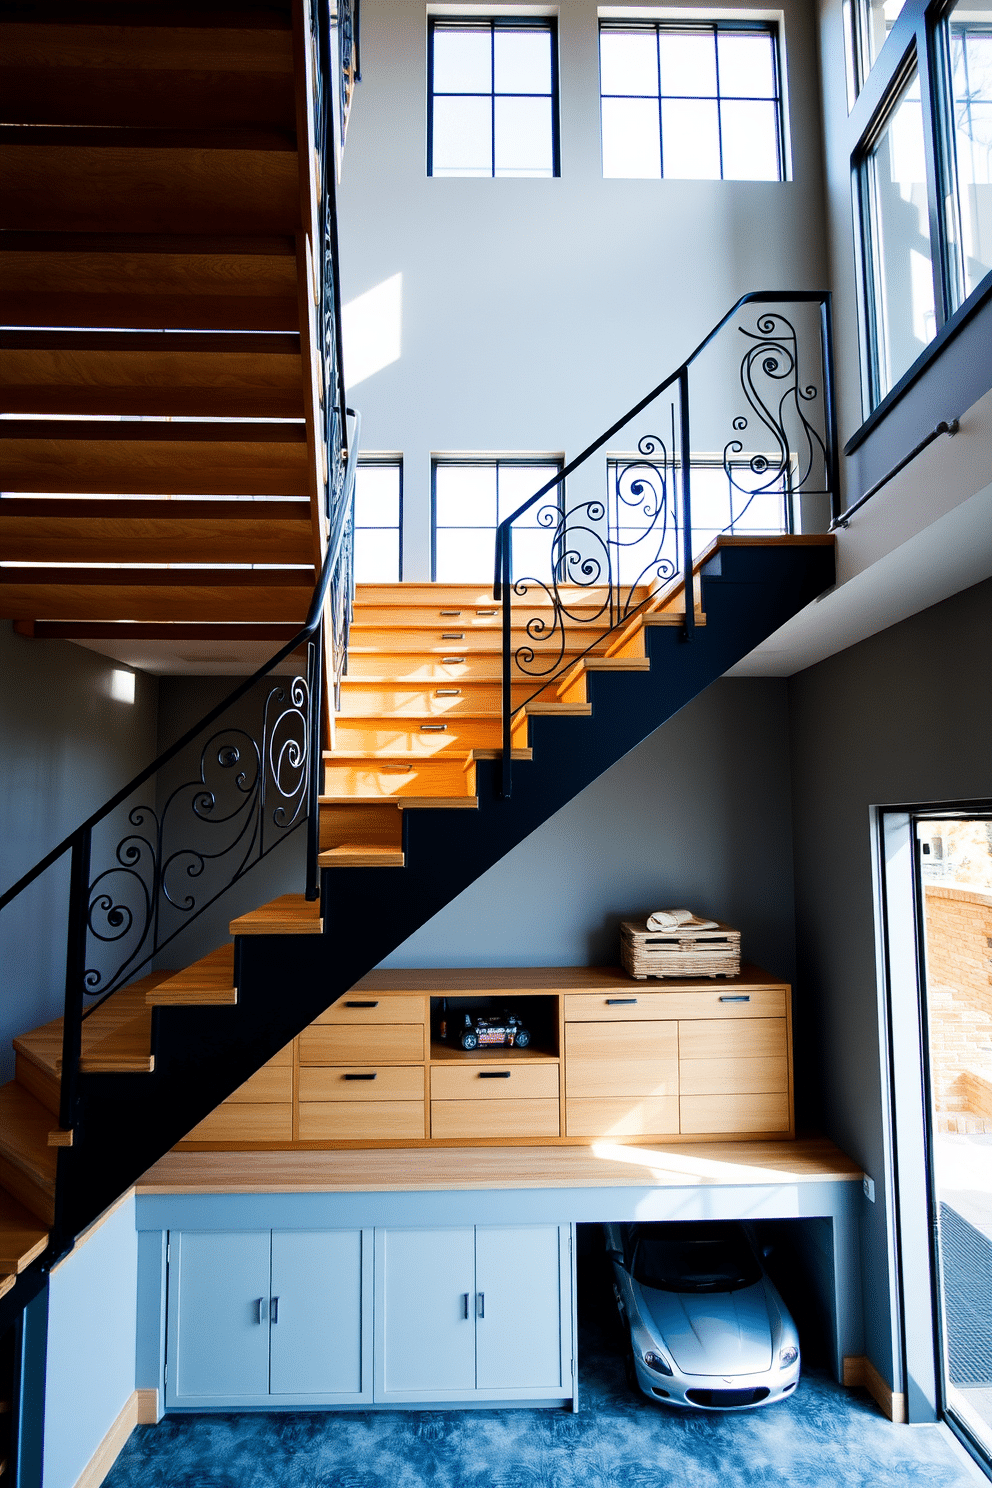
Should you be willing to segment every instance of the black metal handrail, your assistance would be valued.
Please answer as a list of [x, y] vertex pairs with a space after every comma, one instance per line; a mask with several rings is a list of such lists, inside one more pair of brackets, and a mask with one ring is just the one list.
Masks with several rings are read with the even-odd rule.
[[[685, 639], [692, 639], [695, 617], [691, 498], [690, 369], [743, 308], [750, 305], [817, 304], [820, 309], [821, 430], [814, 429], [802, 409], [819, 395], [814, 384], [800, 382], [798, 336], [792, 324], [781, 312], [758, 315], [755, 330], [738, 327], [747, 339], [738, 377], [750, 412], [733, 418], [734, 435], [742, 434], [752, 416], [776, 446], [771, 458], [757, 451], [747, 456], [738, 437], [724, 443], [722, 461], [731, 485], [752, 500], [781, 484], [791, 525], [794, 496], [817, 493], [829, 496], [831, 517], [838, 517], [838, 447], [833, 382], [831, 295], [826, 291], [753, 291], [738, 300], [680, 366], [626, 412], [496, 527], [494, 597], [502, 606], [502, 794], [511, 794], [513, 720], [524, 704], [513, 702], [514, 671], [538, 682], [528, 701], [649, 602], [650, 595], [637, 600], [635, 592], [642, 580], [649, 585], [676, 578], [677, 563], [663, 551], [671, 532], [675, 552], [680, 535]], [[567, 507], [564, 481], [670, 389], [678, 389], [671, 408], [671, 446], [656, 429], [638, 439], [636, 456], [614, 460], [616, 522], [612, 522], [609, 496]], [[550, 533], [550, 560], [546, 574], [512, 577], [512, 533], [521, 517], [554, 491], [558, 496], [537, 511], [537, 526]], [[634, 546], [619, 536], [619, 506], [630, 519], [636, 506], [649, 524], [637, 541], [652, 533], [660, 540], [629, 586], [619, 572], [620, 548]], [[550, 615], [533, 615], [525, 625], [526, 640], [513, 650], [513, 596], [524, 598], [531, 587], [544, 594]], [[580, 617], [572, 607], [574, 595], [562, 593], [566, 583], [588, 593], [605, 586], [606, 594], [592, 603], [593, 614]], [[584, 624], [597, 628], [594, 638], [565, 661], [568, 630]], [[788, 422], [800, 426], [809, 456], [796, 477], [796, 455], [789, 441]], [[759, 395], [757, 377], [786, 386], [775, 404]], [[760, 482], [749, 489], [739, 484], [745, 466]], [[823, 488], [807, 484], [815, 468], [822, 468]], [[679, 475], [681, 514], [676, 513], [675, 474]], [[672, 477], [671, 511], [668, 496], [669, 469]]]
[[829, 530], [833, 532], [842, 528], [846, 529], [853, 515], [878, 493], [897, 475], [933, 443], [945, 434], [953, 438], [960, 430], [960, 420], [956, 417], [948, 421], [943, 419], [920, 441], [876, 482], [855, 501], [832, 519]]

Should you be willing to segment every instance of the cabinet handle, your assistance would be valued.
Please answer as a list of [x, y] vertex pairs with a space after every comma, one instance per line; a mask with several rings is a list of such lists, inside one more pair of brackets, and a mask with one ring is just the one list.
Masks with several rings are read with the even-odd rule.
[[469, 1317], [469, 1293], [462, 1294], [463, 1312], [463, 1319], [467, 1320]]
[[618, 1005], [637, 1005], [637, 998], [607, 998], [605, 1004], [609, 1006]]
[[367, 1081], [374, 1080], [377, 1076], [377, 1072], [346, 1072], [343, 1078], [347, 1081]]
[[721, 995], [718, 1000], [722, 1003], [746, 1003], [750, 1001], [750, 995]]
[[484, 1307], [484, 1292], [481, 1291], [477, 1293], [477, 1316], [480, 1318], [484, 1318], [485, 1314]]
[[494, 616], [497, 614], [497, 610], [493, 609], [485, 610], [480, 610], [476, 609], [476, 615], [481, 617]]
[[508, 1070], [504, 1071], [486, 1071], [478, 1071], [478, 1078], [510, 1078], [512, 1072]]
[[439, 615], [443, 617], [456, 617], [461, 615], [461, 610], [457, 609], [449, 609], [445, 610], [440, 610]]
[[441, 658], [441, 663], [445, 665], [460, 664], [464, 664], [467, 660], [466, 656], [458, 655], [456, 656], [446, 656]]
[[273, 1324], [277, 1324], [279, 1320], [279, 1297], [275, 1296], [270, 1299], [270, 1319]]
[[265, 1311], [266, 1299], [261, 1297], [256, 1300], [256, 1324], [260, 1325], [265, 1319]]
[[345, 1001], [344, 1007], [353, 1008], [375, 1008], [379, 1005], [377, 1001], [353, 1001]]
[[451, 632], [442, 632], [441, 639], [449, 639], [460, 640], [464, 639], [464, 632]]

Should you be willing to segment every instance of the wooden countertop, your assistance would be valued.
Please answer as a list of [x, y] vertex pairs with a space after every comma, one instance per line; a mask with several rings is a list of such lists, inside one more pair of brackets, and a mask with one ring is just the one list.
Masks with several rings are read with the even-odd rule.
[[498, 994], [530, 995], [639, 989], [643, 992], [675, 992], [743, 987], [783, 987], [789, 984], [751, 964], [743, 963], [740, 974], [734, 977], [632, 978], [619, 966], [591, 967], [557, 967], [422, 968], [374, 970], [343, 995], [351, 997], [358, 992], [373, 992], [380, 996], [420, 993], [441, 996]]
[[397, 1149], [302, 1152], [170, 1152], [145, 1173], [136, 1186], [138, 1195], [209, 1193], [236, 1194], [311, 1192], [360, 1192], [551, 1188], [747, 1186], [820, 1182], [861, 1182], [862, 1170], [826, 1138], [811, 1138], [791, 1141], [632, 1145], [622, 1146], [604, 1140], [587, 1147]]

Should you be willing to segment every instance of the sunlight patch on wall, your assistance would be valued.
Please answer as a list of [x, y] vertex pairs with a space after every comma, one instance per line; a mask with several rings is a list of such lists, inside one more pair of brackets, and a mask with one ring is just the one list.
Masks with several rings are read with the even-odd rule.
[[397, 273], [349, 302], [342, 308], [342, 327], [346, 385], [349, 390], [401, 357], [402, 288], [402, 273]]

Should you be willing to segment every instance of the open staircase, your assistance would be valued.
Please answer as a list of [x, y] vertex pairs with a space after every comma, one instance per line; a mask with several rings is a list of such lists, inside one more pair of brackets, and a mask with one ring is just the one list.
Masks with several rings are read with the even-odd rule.
[[[0, 1090], [0, 1329], [40, 1288], [53, 1261], [152, 1164], [408, 936], [573, 797], [833, 582], [833, 540], [825, 536], [729, 535], [694, 550], [689, 497], [689, 425], [653, 469], [680, 529], [678, 562], [661, 545], [630, 586], [569, 569], [577, 508], [554, 508], [562, 539], [553, 573], [535, 583], [511, 582], [508, 538], [502, 537], [496, 591], [483, 584], [360, 586], [350, 608], [349, 507], [355, 450], [343, 405], [334, 231], [334, 172], [352, 80], [349, 5], [339, 5], [335, 51], [323, 7], [303, 0], [203, 0], [195, 6], [96, 0], [85, 8], [11, 0], [0, 8], [0, 145], [7, 180], [0, 237], [0, 318], [5, 367], [0, 426], [0, 610], [24, 636], [184, 649], [236, 643], [249, 660], [278, 655], [2, 897], [0, 911], [61, 854], [71, 858], [65, 1017], [16, 1037], [16, 1079]], [[205, 873], [202, 844], [165, 838], [174, 802], [186, 803], [189, 829], [211, 826], [224, 781], [242, 791], [254, 844], [197, 914], [298, 828], [307, 831], [307, 872], [299, 890], [233, 919], [214, 952], [185, 966], [170, 888], [170, 863]], [[146, 854], [150, 933], [126, 950], [132, 911], [106, 875], [139, 868]], [[790, 322], [765, 312], [747, 346], [769, 366], [798, 361]], [[687, 395], [689, 361], [562, 472], [562, 481], [671, 386]], [[785, 439], [775, 479], [801, 490], [806, 479]], [[824, 406], [824, 490], [835, 491], [836, 450]], [[95, 969], [97, 950], [126, 944], [111, 970]], [[824, 344], [824, 405], [829, 402], [829, 335]]]

